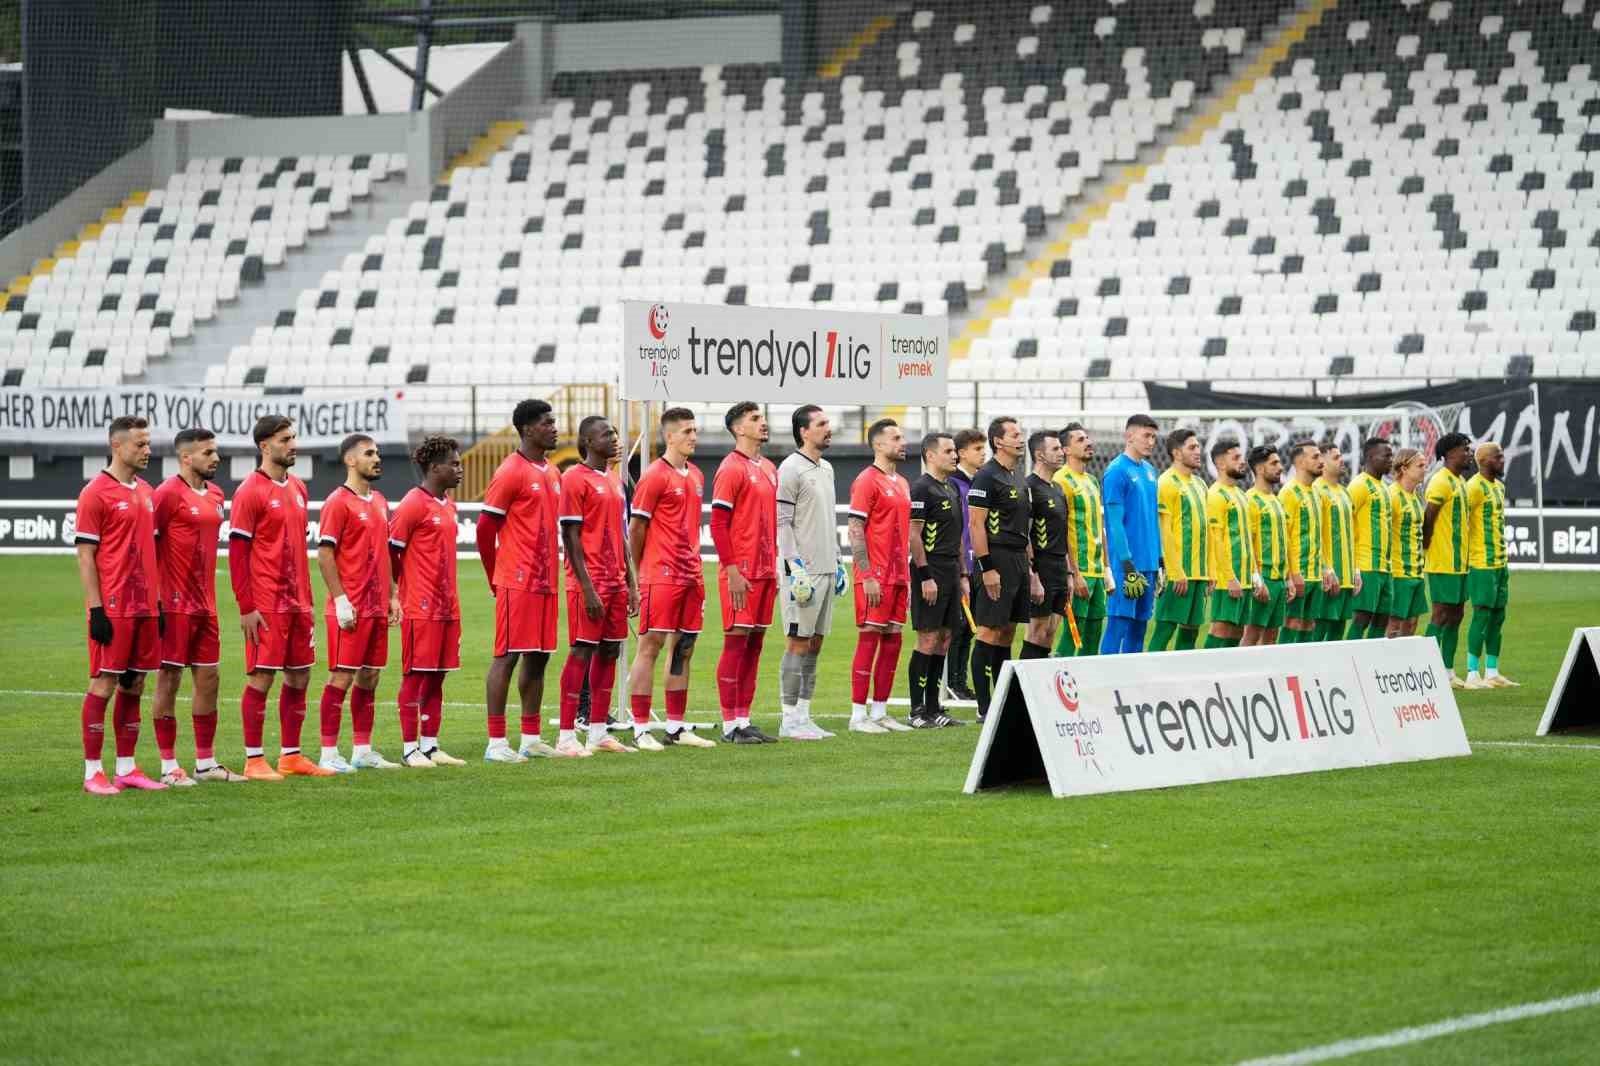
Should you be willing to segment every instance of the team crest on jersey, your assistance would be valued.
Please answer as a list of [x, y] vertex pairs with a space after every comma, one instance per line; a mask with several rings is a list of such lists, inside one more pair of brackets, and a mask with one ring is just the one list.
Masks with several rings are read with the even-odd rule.
[[124, 511], [128, 509], [128, 505], [127, 501], [118, 501], [116, 507], [117, 511]]
[[144, 502], [146, 507], [147, 511], [153, 511], [153, 498], [146, 498]]
[[436, 514], [431, 516], [431, 523], [437, 526], [441, 524], [441, 516]]
[[194, 506], [190, 506], [189, 510], [192, 516], [199, 516], [200, 512], [199, 508]]
[[369, 521], [370, 516], [368, 512], [364, 510], [357, 512], [357, 514], [359, 519], [364, 522]]
[[269, 502], [269, 509], [277, 509], [281, 507], [281, 502], [277, 499], [271, 499]]

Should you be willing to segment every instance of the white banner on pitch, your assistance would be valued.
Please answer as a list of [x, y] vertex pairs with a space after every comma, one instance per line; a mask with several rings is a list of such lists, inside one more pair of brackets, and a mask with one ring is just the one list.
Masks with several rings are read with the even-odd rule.
[[658, 302], [624, 301], [624, 398], [670, 402], [735, 402], [740, 401], [868, 405], [944, 406], [948, 397], [948, 321], [947, 317]]
[[1471, 753], [1437, 645], [1430, 638], [1406, 638], [1083, 658], [1012, 661], [1005, 665], [966, 780], [965, 791], [1045, 778], [1057, 798], [1465, 755]]
[[1536, 734], [1541, 736], [1573, 730], [1592, 729], [1600, 724], [1600, 627], [1582, 627], [1574, 630], [1565, 659], [1554, 683]]

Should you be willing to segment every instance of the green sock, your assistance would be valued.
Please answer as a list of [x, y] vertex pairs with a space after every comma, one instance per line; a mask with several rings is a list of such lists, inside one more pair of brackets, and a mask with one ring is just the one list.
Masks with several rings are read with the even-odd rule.
[[1442, 655], [1444, 646], [1443, 640], [1439, 626], [1430, 620], [1425, 630], [1425, 636], [1435, 639], [1436, 643], [1439, 647]]
[[1092, 656], [1098, 653], [1104, 633], [1106, 618], [1100, 617], [1081, 623], [1081, 628], [1084, 641], [1083, 648], [1078, 654], [1082, 656]]
[[1357, 621], [1352, 620], [1349, 624], [1344, 639], [1351, 640], [1366, 639], [1370, 634], [1371, 627], [1370, 623], [1366, 625], [1359, 624]]
[[1483, 651], [1489, 624], [1490, 610], [1474, 609], [1468, 631], [1468, 641], [1469, 663], [1478, 657]]
[[1447, 670], [1453, 673], [1453, 667], [1460, 635], [1460, 626], [1458, 622], [1457, 624], [1442, 627], [1439, 635], [1443, 659]]
[[1498, 670], [1498, 655], [1492, 654], [1486, 655], [1486, 666], [1489, 671], [1493, 672]]
[[1491, 657], [1491, 664], [1497, 663], [1501, 648], [1503, 628], [1506, 616], [1505, 608], [1490, 610], [1486, 636], [1485, 647]]
[[1469, 650], [1467, 657], [1467, 668], [1469, 673], [1476, 673], [1479, 671], [1480, 655]]
[[1157, 621], [1147, 647], [1148, 651], [1160, 651], [1167, 650], [1177, 627], [1173, 623]]
[[1208, 649], [1217, 648], [1233, 648], [1239, 645], [1240, 637], [1223, 637], [1212, 633], [1207, 636], [1204, 647]]
[[1181, 627], [1176, 632], [1175, 650], [1190, 650], [1196, 647], [1199, 635], [1199, 628]]

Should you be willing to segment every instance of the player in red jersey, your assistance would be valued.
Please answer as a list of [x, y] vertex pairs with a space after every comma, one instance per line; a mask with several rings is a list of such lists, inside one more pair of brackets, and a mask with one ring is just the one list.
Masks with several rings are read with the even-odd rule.
[[[340, 444], [340, 455], [347, 472], [346, 480], [327, 497], [320, 511], [317, 560], [327, 593], [325, 620], [330, 674], [319, 701], [321, 752], [318, 766], [341, 773], [398, 767], [372, 748], [377, 683], [388, 660], [388, 628], [400, 622], [400, 605], [391, 576], [388, 501], [372, 486], [382, 475], [382, 461], [376, 442], [363, 434], [350, 434]], [[347, 762], [337, 749], [346, 694], [350, 694], [353, 741], [352, 758]]]
[[[541, 706], [546, 666], [558, 638], [560, 575], [558, 516], [560, 493], [559, 471], [546, 455], [558, 442], [556, 420], [548, 402], [531, 398], [520, 402], [513, 411], [513, 425], [520, 437], [520, 446], [499, 465], [486, 492], [476, 534], [479, 555], [495, 597], [496, 628], [494, 654], [486, 679], [488, 737], [484, 761], [518, 763], [532, 756], [554, 756], [556, 750], [540, 738]], [[521, 707], [521, 736], [518, 750], [511, 749], [506, 739], [505, 706], [509, 685], [519, 657], [523, 663], [516, 679]]]
[[667, 722], [664, 744], [691, 747], [716, 747], [715, 742], [698, 737], [685, 726], [689, 667], [703, 623], [704, 585], [700, 549], [701, 507], [704, 491], [704, 477], [691, 461], [697, 445], [697, 425], [692, 410], [676, 406], [662, 412], [663, 456], [646, 469], [635, 488], [629, 522], [629, 551], [640, 585], [639, 640], [628, 680], [631, 710], [637, 737], [647, 730], [651, 717], [652, 690], [657, 659], [665, 648], [670, 656], [664, 683]]
[[[154, 536], [154, 498], [150, 486], [138, 475], [150, 462], [150, 436], [147, 419], [122, 415], [107, 427], [112, 462], [86, 485], [77, 499], [74, 537], [88, 620], [90, 679], [81, 714], [85, 772], [84, 791], [94, 795], [114, 795], [125, 789], [164, 790], [169, 786], [149, 778], [134, 763], [140, 723], [139, 705], [146, 674], [159, 666], [161, 621], [160, 576]], [[106, 706], [114, 697], [116, 771], [108, 781], [101, 760]]]
[[854, 479], [847, 518], [855, 582], [854, 596], [858, 638], [852, 669], [852, 708], [849, 730], [878, 734], [911, 729], [888, 714], [886, 702], [892, 690], [909, 602], [910, 485], [897, 471], [897, 463], [905, 459], [904, 436], [895, 420], [882, 418], [867, 429], [874, 461]]
[[394, 573], [398, 576], [402, 609], [402, 680], [399, 693], [399, 714], [404, 746], [403, 765], [413, 768], [439, 766], [437, 737], [442, 716], [442, 691], [446, 673], [459, 669], [461, 628], [456, 567], [457, 514], [455, 504], [447, 494], [461, 484], [462, 468], [458, 442], [448, 437], [431, 436], [422, 441], [412, 456], [422, 475], [422, 484], [409, 491], [390, 521], [389, 533]]
[[717, 674], [725, 739], [738, 744], [774, 743], [778, 740], [751, 724], [750, 716], [755, 694], [762, 646], [776, 600], [776, 526], [777, 468], [760, 453], [769, 436], [768, 424], [760, 406], [745, 400], [729, 408], [724, 421], [736, 445], [721, 464], [713, 482], [711, 531], [719, 561], [718, 581], [725, 637]]
[[[179, 430], [174, 439], [179, 471], [155, 490], [155, 534], [163, 597], [163, 625], [161, 661], [153, 704], [153, 723], [162, 762], [162, 781], [170, 785], [187, 785], [199, 781], [242, 782], [246, 779], [218, 763], [213, 754], [217, 723], [220, 647], [215, 588], [219, 532], [226, 516], [224, 491], [211, 481], [221, 463], [213, 432], [202, 427]], [[176, 698], [185, 669], [190, 671], [193, 684], [192, 713], [196, 755], [194, 776], [187, 775], [176, 760]]]
[[[315, 661], [314, 624], [307, 550], [308, 497], [304, 484], [290, 472], [297, 457], [297, 437], [293, 422], [284, 415], [264, 415], [255, 424], [252, 434], [260, 454], [260, 465], [242, 482], [233, 499], [228, 557], [232, 587], [237, 601], [244, 640], [247, 678], [241, 704], [246, 760], [244, 774], [250, 780], [279, 781], [286, 775], [333, 776], [299, 752], [310, 669]], [[264, 757], [263, 732], [267, 701], [276, 672], [284, 673], [278, 703], [281, 751], [276, 772]]]

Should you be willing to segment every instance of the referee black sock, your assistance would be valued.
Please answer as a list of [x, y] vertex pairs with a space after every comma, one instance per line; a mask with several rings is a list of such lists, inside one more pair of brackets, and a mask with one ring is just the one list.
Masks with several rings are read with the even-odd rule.
[[1028, 641], [1024, 641], [1019, 659], [1026, 660], [1050, 657], [1051, 652], [1048, 647]]
[[910, 656], [907, 669], [907, 674], [910, 702], [910, 715], [916, 716], [922, 713], [928, 681], [928, 656], [920, 651], [914, 650]]
[[926, 654], [925, 659], [927, 666], [927, 679], [924, 692], [923, 713], [936, 718], [941, 711], [941, 692], [945, 663], [945, 655]]
[[1001, 664], [1004, 660], [1005, 650], [975, 638], [972, 645], [971, 664], [972, 684], [977, 700], [979, 715], [986, 715], [992, 691], [992, 685]]

